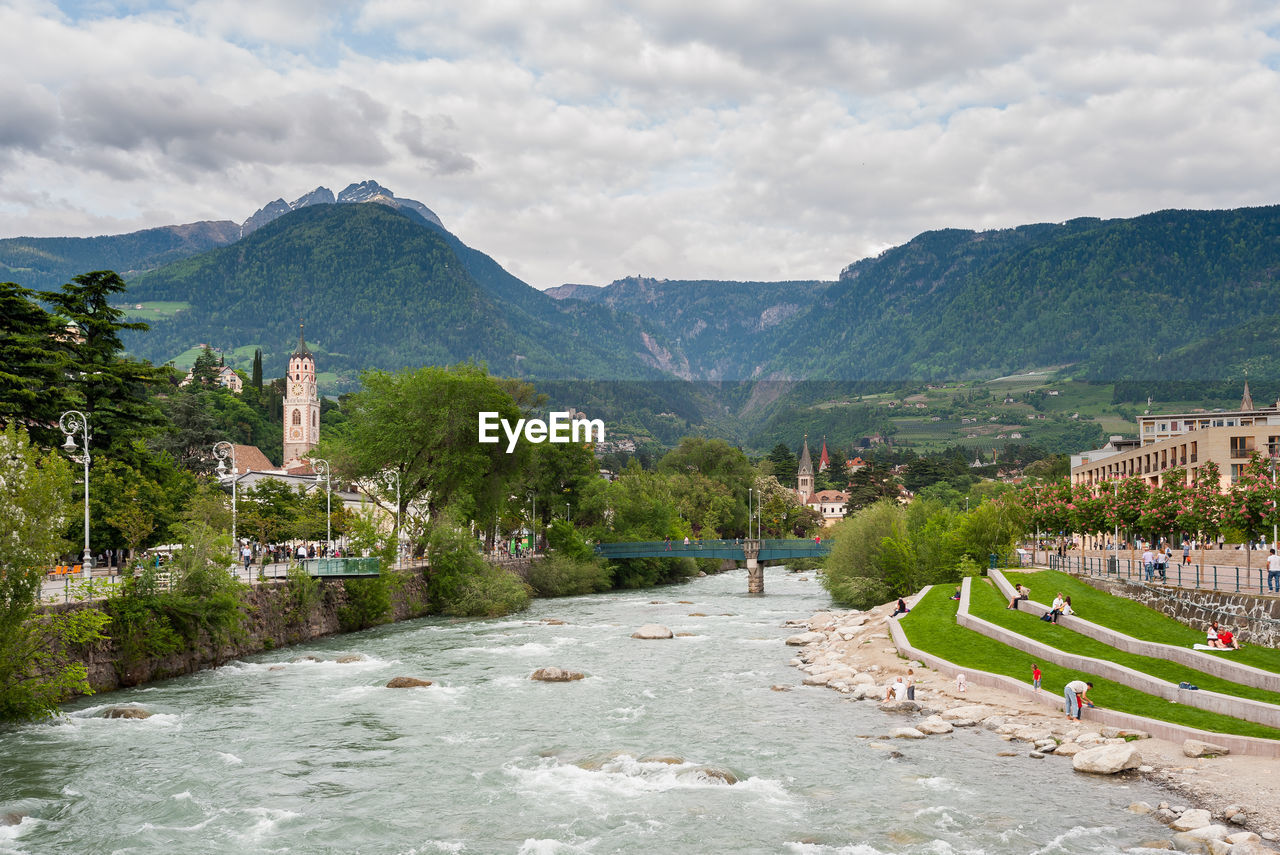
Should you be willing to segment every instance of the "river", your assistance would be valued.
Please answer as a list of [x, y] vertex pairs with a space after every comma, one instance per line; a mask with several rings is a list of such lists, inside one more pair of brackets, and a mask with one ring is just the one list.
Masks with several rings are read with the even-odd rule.
[[[11, 853], [581, 853], [819, 853], [948, 855], [952, 853], [1114, 853], [1168, 833], [1150, 819], [1123, 810], [1135, 799], [1160, 800], [1144, 782], [1086, 778], [1071, 771], [1069, 760], [994, 756], [1006, 743], [985, 730], [892, 744], [898, 758], [862, 735], [882, 735], [901, 720], [827, 690], [799, 686], [800, 672], [788, 666], [785, 619], [806, 616], [830, 602], [816, 582], [770, 569], [763, 598], [747, 596], [743, 570], [668, 588], [535, 602], [525, 614], [498, 620], [416, 620], [267, 653], [200, 674], [70, 704], [61, 720], [0, 732], [0, 814], [26, 815], [17, 825], [0, 826], [0, 852]], [[531, 682], [531, 671], [548, 664], [584, 671], [588, 678], [567, 685]], [[648, 622], [697, 635], [665, 641], [632, 640], [630, 632]], [[142, 721], [97, 718], [104, 705], [139, 704], [156, 715]], [[430, 688], [385, 689], [386, 680], [401, 674], [434, 680]], [[706, 773], [705, 766], [733, 773], [736, 785]], [[364, 662], [337, 664], [342, 654], [362, 654]]]

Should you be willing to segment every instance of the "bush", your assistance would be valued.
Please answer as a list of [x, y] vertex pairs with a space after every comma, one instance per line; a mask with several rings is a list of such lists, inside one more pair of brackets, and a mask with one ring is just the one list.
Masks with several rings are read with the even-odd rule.
[[340, 627], [345, 631], [352, 631], [373, 626], [388, 621], [392, 607], [389, 587], [385, 578], [379, 576], [347, 579], [343, 583], [347, 598], [346, 604], [338, 608], [337, 613]]
[[455, 616], [501, 616], [527, 607], [530, 597], [528, 588], [515, 575], [484, 560], [474, 539], [452, 521], [446, 518], [433, 527], [428, 542], [428, 560], [427, 585], [431, 611], [436, 613]]
[[906, 515], [896, 503], [882, 500], [837, 524], [832, 550], [827, 559], [823, 583], [836, 602], [856, 608], [868, 608], [905, 593], [914, 561], [906, 537]]
[[300, 565], [292, 565], [288, 568], [286, 585], [287, 599], [287, 609], [286, 618], [290, 623], [305, 624], [322, 598], [321, 580], [310, 575]]
[[609, 590], [611, 583], [608, 571], [596, 560], [578, 560], [562, 552], [533, 562], [528, 575], [528, 582], [538, 597], [557, 597], [587, 594]]
[[679, 582], [697, 575], [698, 570], [695, 560], [691, 558], [635, 558], [620, 560], [610, 565], [610, 569], [613, 587], [628, 589], [648, 587]]
[[549, 548], [579, 562], [586, 562], [594, 559], [594, 552], [580, 533], [567, 521], [560, 519], [555, 519], [549, 526], [546, 533], [546, 537]]

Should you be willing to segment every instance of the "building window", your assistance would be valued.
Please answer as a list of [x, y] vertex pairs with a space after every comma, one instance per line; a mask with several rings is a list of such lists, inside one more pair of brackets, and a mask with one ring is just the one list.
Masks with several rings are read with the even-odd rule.
[[1267, 452], [1269, 456], [1280, 456], [1280, 436], [1268, 436], [1268, 443]]
[[312, 426], [315, 427], [317, 423], [317, 413], [314, 409], [312, 412]]
[[294, 410], [292, 417], [292, 424], [296, 426], [301, 426], [302, 422], [300, 410]]
[[1245, 464], [1232, 463], [1230, 469], [1230, 480], [1232, 484], [1236, 483]]
[[1248, 458], [1254, 449], [1252, 436], [1234, 436], [1230, 438], [1230, 456], [1233, 458]]
[[1194, 441], [1190, 445], [1190, 462], [1195, 464], [1198, 460], [1198, 442]]

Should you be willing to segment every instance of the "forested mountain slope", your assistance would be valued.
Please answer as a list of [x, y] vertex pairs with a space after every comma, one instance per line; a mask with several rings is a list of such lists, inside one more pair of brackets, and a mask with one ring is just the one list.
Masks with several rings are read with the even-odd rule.
[[804, 313], [831, 283], [816, 281], [776, 282], [743, 282], [700, 280], [672, 280], [628, 276], [603, 287], [566, 285], [548, 292], [568, 303], [578, 302], [600, 304], [634, 315], [645, 330], [672, 343], [671, 371], [682, 378], [718, 381], [755, 378], [784, 344], [774, 334], [781, 323], [798, 314]]
[[[272, 221], [235, 244], [181, 261], [135, 279], [130, 286], [130, 301], [184, 301], [190, 308], [155, 324], [150, 332], [129, 337], [131, 351], [160, 362], [200, 341], [229, 347], [260, 343], [268, 362], [283, 360], [296, 340], [299, 320], [303, 320], [326, 371], [445, 364], [471, 359], [486, 362], [492, 372], [517, 376], [635, 378], [659, 376], [628, 345], [643, 348], [637, 334], [617, 325], [607, 327], [611, 312], [597, 308], [590, 324], [578, 324], [573, 316], [557, 312], [554, 300], [519, 282], [533, 296], [524, 302], [503, 298], [491, 281], [483, 285], [469, 271], [484, 267], [485, 257], [459, 257], [460, 242], [416, 215], [381, 205], [319, 205], [301, 208]], [[549, 311], [535, 311], [540, 300]]]
[[[789, 347], [775, 358], [770, 369], [786, 376], [892, 380], [993, 376], [1029, 367], [1076, 363], [1082, 376], [1102, 380], [1133, 378], [1151, 372], [1186, 373], [1188, 365], [1167, 362], [1174, 351], [1198, 341], [1204, 349], [1233, 338], [1233, 328], [1273, 313], [1280, 302], [1280, 206], [1224, 211], [1165, 211], [1125, 220], [1080, 219], [1061, 224], [982, 232], [951, 230], [926, 233], [875, 258], [856, 262], [808, 310], [783, 324]], [[1252, 338], [1251, 356], [1274, 358], [1279, 344], [1275, 335]], [[1239, 369], [1219, 362], [1214, 371]]]
[[110, 268], [125, 277], [157, 268], [167, 263], [234, 242], [239, 238], [240, 226], [230, 221], [205, 221], [190, 224], [160, 227], [126, 234], [83, 238], [43, 238], [19, 237], [0, 239], [0, 280], [16, 282], [24, 287], [40, 290], [55, 290], [77, 274]]

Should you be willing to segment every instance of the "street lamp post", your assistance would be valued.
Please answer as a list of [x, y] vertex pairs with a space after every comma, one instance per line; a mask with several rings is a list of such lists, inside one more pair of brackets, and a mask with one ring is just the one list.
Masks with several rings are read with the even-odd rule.
[[397, 568], [402, 568], [403, 552], [401, 520], [401, 474], [398, 468], [395, 470], [396, 480], [396, 535], [397, 557]]
[[77, 446], [75, 435], [81, 433], [84, 476], [84, 548], [82, 562], [85, 578], [91, 578], [93, 559], [89, 544], [90, 521], [89, 500], [89, 467], [90, 463], [89, 444], [90, 436], [87, 415], [77, 410], [63, 412], [59, 420], [59, 426], [65, 436], [63, 448], [68, 451], [75, 451]]
[[[213, 447], [213, 453], [219, 461], [216, 469], [220, 482], [225, 482], [229, 478], [232, 489], [232, 527], [233, 549], [236, 559], [239, 564], [239, 544], [237, 534], [237, 493], [238, 471], [236, 463], [234, 445], [227, 441], [218, 441]], [[246, 566], [246, 574], [252, 582], [251, 573]], [[228, 460], [231, 468], [228, 473]]]
[[326, 485], [326, 557], [332, 557], [331, 514], [331, 481], [329, 461], [322, 459], [312, 459], [312, 463], [317, 472], [318, 477], [322, 477]]

